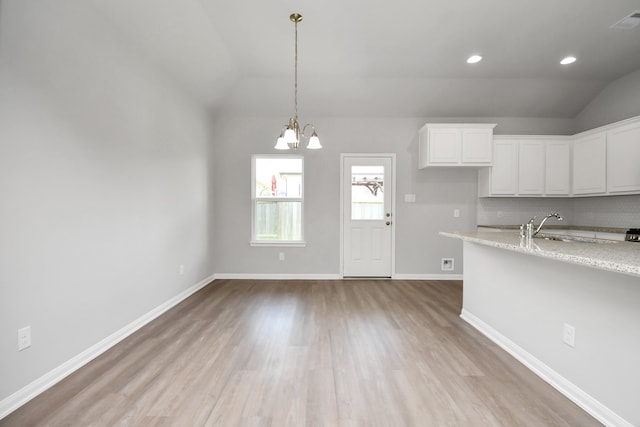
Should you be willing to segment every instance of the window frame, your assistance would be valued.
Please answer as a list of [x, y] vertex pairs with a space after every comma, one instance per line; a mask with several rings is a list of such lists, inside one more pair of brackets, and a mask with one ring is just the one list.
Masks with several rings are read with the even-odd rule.
[[[251, 158], [251, 226], [250, 246], [275, 247], [303, 247], [307, 245], [304, 236], [304, 194], [305, 196], [304, 183], [305, 178], [304, 171], [304, 157], [300, 155], [276, 154], [254, 154]], [[256, 195], [256, 164], [258, 159], [299, 159], [301, 162], [301, 197], [260, 197]], [[258, 240], [256, 234], [256, 209], [257, 203], [262, 201], [279, 202], [300, 202], [300, 240]]]

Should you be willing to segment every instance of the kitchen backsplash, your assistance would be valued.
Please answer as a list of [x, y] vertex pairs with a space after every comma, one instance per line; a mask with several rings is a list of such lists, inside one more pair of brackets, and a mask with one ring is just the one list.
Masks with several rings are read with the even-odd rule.
[[[563, 217], [567, 224], [573, 225], [573, 200], [569, 199], [527, 198], [479, 198], [478, 203], [477, 216], [479, 225], [515, 225], [525, 223], [535, 214], [540, 217], [552, 212], [559, 212]], [[550, 224], [555, 221], [549, 220]]]
[[634, 195], [632, 196], [615, 196], [573, 199], [573, 217], [574, 225], [605, 227], [634, 228], [640, 227], [640, 195]]
[[[559, 212], [565, 219], [565, 224], [579, 226], [610, 227], [623, 228], [640, 227], [640, 195], [625, 196], [590, 197], [567, 199], [543, 198], [478, 198], [477, 220], [480, 225], [515, 225], [524, 223], [533, 215], [543, 216], [551, 212]], [[554, 223], [552, 219], [549, 224]]]

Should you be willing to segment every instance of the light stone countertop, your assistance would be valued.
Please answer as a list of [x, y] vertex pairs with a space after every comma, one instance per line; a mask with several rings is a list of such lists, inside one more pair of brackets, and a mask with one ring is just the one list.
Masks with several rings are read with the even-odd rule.
[[520, 237], [518, 232], [505, 231], [500, 233], [492, 232], [439, 232], [442, 236], [461, 239], [462, 240], [536, 256], [582, 265], [609, 271], [628, 274], [640, 277], [640, 243], [619, 241], [599, 240], [604, 243], [593, 243], [596, 239], [589, 239], [579, 242], [566, 242], [534, 238], [528, 245], [525, 239]]
[[[567, 225], [559, 223], [554, 224], [545, 224], [544, 230], [567, 230], [588, 231], [610, 233], [619, 233], [624, 235], [628, 228], [601, 227], [591, 226], [581, 226]], [[519, 230], [520, 225], [504, 225], [506, 224], [498, 225], [483, 225], [478, 225], [478, 228], [487, 228], [509, 230]]]

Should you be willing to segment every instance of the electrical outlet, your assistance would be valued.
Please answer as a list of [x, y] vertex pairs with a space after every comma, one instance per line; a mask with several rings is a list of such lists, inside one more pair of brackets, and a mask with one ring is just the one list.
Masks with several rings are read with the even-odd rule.
[[563, 329], [563, 342], [567, 345], [571, 347], [575, 347], [575, 329], [574, 327], [570, 325], [565, 323]]
[[452, 258], [442, 258], [441, 261], [441, 270], [444, 271], [453, 271], [454, 269], [454, 259]]
[[284, 252], [280, 252], [279, 255], [279, 261], [283, 261], [285, 260], [285, 256]]
[[458, 209], [454, 209], [453, 213], [453, 217], [455, 218], [459, 218], [460, 216], [460, 210]]
[[18, 330], [18, 351], [21, 351], [31, 346], [31, 330], [30, 326], [28, 326]]
[[184, 275], [185, 271], [185, 267], [184, 264], [180, 264], [179, 269], [179, 273], [180, 275]]

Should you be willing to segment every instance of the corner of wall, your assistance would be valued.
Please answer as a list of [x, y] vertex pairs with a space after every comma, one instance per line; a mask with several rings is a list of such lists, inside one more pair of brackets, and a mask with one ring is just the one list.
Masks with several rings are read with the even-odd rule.
[[575, 133], [576, 133], [640, 115], [640, 83], [640, 69], [623, 76], [612, 82], [603, 89], [574, 119]]

